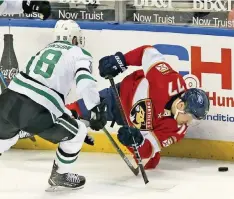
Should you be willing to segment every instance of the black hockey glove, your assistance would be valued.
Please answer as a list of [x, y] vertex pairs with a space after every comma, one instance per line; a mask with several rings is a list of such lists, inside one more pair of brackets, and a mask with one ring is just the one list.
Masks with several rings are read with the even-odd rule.
[[101, 103], [93, 108], [94, 109], [91, 109], [90, 127], [92, 129], [98, 131], [104, 127], [106, 125], [107, 121], [107, 105], [104, 99], [101, 99]]
[[99, 60], [99, 72], [101, 77], [107, 78], [109, 76], [114, 77], [118, 75], [120, 73], [124, 72], [127, 68], [127, 67], [124, 55], [120, 52], [118, 52], [114, 55], [108, 56], [106, 56]]
[[[134, 138], [137, 146], [139, 146], [143, 143], [144, 139], [139, 129], [132, 127], [126, 126], [122, 126], [124, 127], [121, 127], [118, 131], [117, 137], [120, 142], [124, 145], [130, 147], [134, 144], [132, 137], [132, 134]], [[131, 131], [131, 135], [130, 133]]]
[[34, 12], [39, 13], [43, 15], [43, 18], [41, 19], [45, 20], [50, 16], [51, 12], [51, 6], [49, 2], [50, 1], [39, 1], [23, 0], [22, 5], [22, 7], [24, 11], [24, 13], [29, 14], [30, 14]]

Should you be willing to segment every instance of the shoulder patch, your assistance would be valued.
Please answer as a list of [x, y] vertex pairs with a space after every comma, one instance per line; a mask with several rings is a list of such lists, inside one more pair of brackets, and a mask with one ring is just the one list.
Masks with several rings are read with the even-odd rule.
[[170, 72], [171, 68], [170, 70], [170, 66], [169, 68], [165, 63], [160, 63], [156, 65], [155, 68], [160, 72], [163, 74], [165, 74], [169, 72]]

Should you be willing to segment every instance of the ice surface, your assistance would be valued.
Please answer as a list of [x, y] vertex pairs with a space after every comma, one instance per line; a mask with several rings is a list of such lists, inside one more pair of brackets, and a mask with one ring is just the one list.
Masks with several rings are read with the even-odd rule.
[[[151, 171], [147, 171], [149, 180], [149, 184], [145, 185], [141, 176], [135, 177], [118, 155], [94, 153], [81, 153], [79, 158], [76, 163], [76, 171], [80, 174], [86, 176], [87, 182], [84, 189], [69, 192], [55, 193], [48, 193], [44, 191], [48, 186], [47, 181], [50, 174], [53, 160], [55, 153], [51, 151], [37, 151], [11, 150], [0, 157], [0, 199], [63, 199], [133, 199], [152, 199], [213, 199], [217, 198], [230, 199], [234, 199], [234, 164], [220, 161], [210, 161], [190, 159], [168, 158], [162, 158], [160, 164], [156, 170]], [[218, 172], [218, 166], [229, 166], [229, 172]]]

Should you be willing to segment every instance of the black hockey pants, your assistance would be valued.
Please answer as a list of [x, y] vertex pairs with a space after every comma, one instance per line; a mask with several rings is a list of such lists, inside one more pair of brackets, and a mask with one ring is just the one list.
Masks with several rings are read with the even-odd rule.
[[38, 104], [26, 96], [13, 91], [6, 88], [0, 96], [0, 140], [3, 140], [12, 138], [18, 134], [19, 130], [22, 130], [31, 133], [29, 134], [37, 135], [51, 142], [56, 144], [62, 141], [69, 140], [75, 137], [77, 133], [78, 125], [76, 121], [66, 114], [64, 114], [59, 118], [56, 119], [48, 110], [39, 104]]

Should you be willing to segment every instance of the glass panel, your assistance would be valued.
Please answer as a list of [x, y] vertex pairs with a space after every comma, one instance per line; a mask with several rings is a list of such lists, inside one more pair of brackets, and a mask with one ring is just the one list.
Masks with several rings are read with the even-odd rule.
[[[52, 12], [50, 19], [69, 19], [83, 21], [115, 21], [115, 4], [116, 4], [115, 0], [108, 1], [106, 0], [103, 1], [101, 0], [51, 0]], [[33, 18], [38, 18], [38, 14], [34, 13], [35, 14], [27, 15], [23, 14], [15, 15], [0, 15], [1, 18], [24, 18], [28, 17]]]
[[143, 23], [157, 24], [172, 25], [180, 25], [199, 26], [206, 27], [229, 28], [234, 27], [234, 1], [228, 0], [189, 0], [191, 1], [183, 0], [134, 0], [127, 0], [126, 3], [126, 22]]
[[53, 9], [52, 16], [53, 19], [70, 19], [74, 20], [91, 21], [115, 21], [115, 1], [111, 1], [91, 0], [61, 0], [60, 1], [59, 3], [53, 3], [52, 6]]

